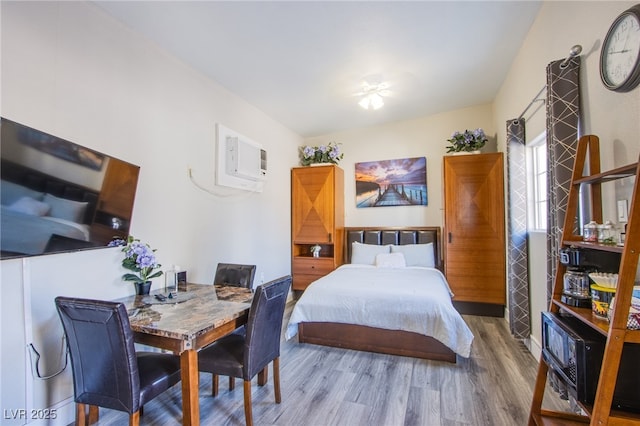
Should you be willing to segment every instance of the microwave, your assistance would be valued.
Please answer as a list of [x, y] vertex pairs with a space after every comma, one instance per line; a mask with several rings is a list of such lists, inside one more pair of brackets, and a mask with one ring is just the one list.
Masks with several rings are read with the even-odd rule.
[[[595, 397], [606, 341], [606, 337], [574, 317], [560, 315], [556, 313], [542, 312], [542, 355], [549, 367], [564, 383], [569, 394], [578, 401], [585, 404], [593, 404]], [[640, 344], [625, 343], [620, 363], [616, 385], [613, 397], [612, 408], [640, 413]]]

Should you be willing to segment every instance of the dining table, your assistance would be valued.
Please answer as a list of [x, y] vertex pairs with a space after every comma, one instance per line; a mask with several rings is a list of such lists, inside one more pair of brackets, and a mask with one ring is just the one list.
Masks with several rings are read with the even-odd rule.
[[[125, 304], [128, 312], [131, 328], [134, 333], [136, 343], [163, 349], [180, 356], [183, 410], [183, 425], [200, 425], [199, 406], [199, 384], [198, 351], [227, 334], [246, 324], [253, 294], [250, 289], [232, 286], [193, 284], [189, 283], [182, 287], [182, 291], [167, 293], [157, 290], [147, 295], [135, 295], [116, 300]], [[261, 378], [260, 383], [264, 382], [267, 378]]]

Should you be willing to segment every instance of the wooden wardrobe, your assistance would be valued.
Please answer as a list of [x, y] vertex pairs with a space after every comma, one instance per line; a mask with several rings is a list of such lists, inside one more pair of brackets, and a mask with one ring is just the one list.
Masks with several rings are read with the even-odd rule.
[[[297, 167], [291, 170], [292, 275], [293, 281], [292, 286], [293, 290], [304, 290], [310, 283], [327, 274], [343, 263], [344, 225], [344, 171], [336, 165]], [[311, 248], [316, 245], [320, 246], [319, 257], [313, 257]]]
[[503, 316], [506, 303], [506, 276], [505, 219], [503, 153], [489, 153], [445, 156], [443, 168], [444, 178], [444, 220], [445, 224], [444, 241], [445, 274], [454, 294], [453, 302], [461, 312], [499, 316]]

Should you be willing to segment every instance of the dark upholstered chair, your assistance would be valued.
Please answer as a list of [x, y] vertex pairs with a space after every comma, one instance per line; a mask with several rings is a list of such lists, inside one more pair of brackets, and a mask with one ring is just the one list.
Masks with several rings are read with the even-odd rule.
[[218, 263], [213, 285], [217, 284], [243, 287], [251, 289], [253, 288], [253, 283], [256, 269], [256, 265], [228, 264], [230, 263]]
[[284, 311], [288, 293], [291, 285], [291, 276], [285, 276], [257, 287], [250, 309], [246, 330], [246, 335], [233, 333], [221, 338], [198, 353], [199, 370], [213, 374], [213, 397], [218, 394], [218, 375], [242, 378], [244, 382], [244, 396], [245, 418], [247, 426], [252, 425], [251, 384], [252, 378], [267, 368], [269, 363], [273, 361], [273, 374], [275, 398], [276, 404], [281, 402], [279, 375], [280, 340]]
[[[99, 407], [128, 412], [130, 425], [138, 425], [140, 412], [144, 404], [148, 402], [180, 381], [180, 358], [171, 354], [135, 351], [133, 334], [125, 306], [121, 303], [84, 299], [57, 297], [55, 303], [63, 325], [70, 353], [74, 385], [74, 399], [76, 403], [76, 424], [83, 425], [97, 420]], [[89, 420], [86, 416], [86, 405], [89, 405]]]
[[[218, 263], [213, 285], [223, 285], [241, 287], [247, 288], [253, 290], [253, 285], [256, 269], [256, 265], [233, 264], [229, 263]], [[234, 377], [229, 377], [229, 389], [232, 390], [235, 388], [235, 381]], [[237, 334], [244, 334], [245, 330], [244, 325], [233, 332]]]

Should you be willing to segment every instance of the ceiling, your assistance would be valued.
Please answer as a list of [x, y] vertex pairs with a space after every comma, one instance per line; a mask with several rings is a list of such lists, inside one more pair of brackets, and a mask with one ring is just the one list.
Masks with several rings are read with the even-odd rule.
[[[363, 127], [414, 118], [469, 106], [492, 102], [541, 5], [541, 1], [416, 1], [410, 2], [388, 1], [296, 1], [286, 2], [264, 1], [95, 1], [97, 5], [118, 20], [302, 136], [310, 137], [347, 129]], [[361, 92], [364, 79], [389, 82], [389, 92], [383, 108], [374, 111], [361, 108], [354, 93]]]

